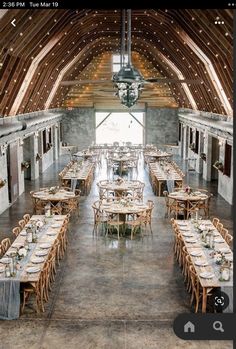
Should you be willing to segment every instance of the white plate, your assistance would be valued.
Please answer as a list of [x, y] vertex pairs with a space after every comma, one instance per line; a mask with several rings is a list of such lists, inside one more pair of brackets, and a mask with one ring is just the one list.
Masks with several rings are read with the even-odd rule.
[[205, 199], [209, 197], [205, 194], [201, 194], [200, 196], [199, 194], [200, 198], [204, 198]]
[[9, 264], [11, 262], [11, 258], [4, 257], [0, 259], [0, 263], [7, 264]]
[[183, 233], [181, 234], [185, 237], [193, 237], [195, 236], [191, 233], [189, 233], [185, 232], [187, 233]]
[[231, 261], [233, 261], [233, 256], [226, 256], [226, 258], [225, 256], [226, 260]]
[[188, 223], [186, 222], [178, 222], [178, 225], [183, 226], [188, 226]]
[[200, 251], [191, 251], [190, 254], [191, 256], [198, 257], [202, 256], [202, 252]]
[[188, 243], [197, 243], [198, 241], [194, 239], [186, 239], [184, 240]]
[[56, 231], [49, 231], [45, 234], [49, 236], [53, 236], [57, 235], [57, 232]]
[[220, 236], [220, 233], [218, 231], [214, 231], [213, 234], [214, 237], [219, 236]]
[[213, 242], [218, 243], [223, 243], [226, 241], [222, 240], [224, 239], [218, 238], [213, 240], [215, 241]]
[[201, 195], [202, 193], [198, 191], [194, 191], [196, 192], [193, 192], [193, 194], [197, 195]]
[[26, 236], [27, 235], [26, 231], [22, 230], [19, 235], [22, 236]]
[[226, 248], [221, 248], [217, 250], [223, 253], [231, 253], [232, 251], [230, 249]]
[[36, 266], [34, 267], [30, 267], [26, 268], [26, 272], [29, 273], [35, 273], [40, 272], [40, 267]]
[[61, 225], [57, 223], [53, 224], [50, 226], [53, 228], [57, 228], [61, 227]]
[[32, 257], [31, 260], [31, 262], [35, 264], [42, 263], [44, 262], [44, 258], [40, 257]]
[[209, 279], [216, 277], [215, 276], [213, 273], [209, 272], [203, 272], [198, 275], [202, 278]]
[[13, 242], [12, 248], [17, 248], [25, 246], [24, 245], [24, 243], [17, 242]]
[[39, 250], [35, 252], [35, 256], [40, 256], [38, 257], [43, 256], [44, 256], [48, 254], [48, 252], [44, 250]]
[[51, 248], [51, 244], [49, 243], [43, 243], [38, 246], [42, 249], [47, 249]]
[[195, 264], [197, 266], [201, 266], [202, 267], [210, 265], [206, 262], [202, 261], [195, 261], [194, 265]]
[[180, 227], [180, 230], [183, 231], [190, 231], [190, 228], [186, 227]]
[[64, 219], [65, 218], [59, 217], [54, 216], [54, 220], [57, 221], [63, 221]]
[[12, 248], [14, 247], [12, 245], [11, 250], [8, 250], [5, 254], [8, 256], [12, 256], [10, 255], [15, 253], [16, 255], [16, 249]]

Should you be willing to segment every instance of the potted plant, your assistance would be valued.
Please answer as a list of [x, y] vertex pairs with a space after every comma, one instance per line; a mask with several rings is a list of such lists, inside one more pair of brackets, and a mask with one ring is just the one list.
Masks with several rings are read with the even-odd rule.
[[2, 180], [4, 179], [0, 179], [0, 188], [4, 187], [6, 183], [6, 179]]
[[21, 163], [21, 167], [22, 171], [28, 169], [30, 166], [30, 161], [24, 161]]
[[204, 153], [200, 153], [200, 158], [205, 161], [206, 161], [206, 154]]
[[218, 170], [222, 171], [223, 169], [223, 163], [217, 160], [217, 162], [216, 160], [213, 166], [214, 167]]
[[195, 149], [195, 143], [190, 143], [189, 147], [193, 152]]

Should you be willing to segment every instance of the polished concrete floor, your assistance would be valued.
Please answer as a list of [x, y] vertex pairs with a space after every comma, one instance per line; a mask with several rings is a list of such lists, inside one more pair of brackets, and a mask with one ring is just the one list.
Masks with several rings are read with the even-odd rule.
[[[223, 349], [232, 348], [232, 341], [184, 341], [176, 337], [172, 329], [173, 320], [177, 314], [191, 311], [189, 304], [189, 297], [185, 290], [182, 275], [173, 257], [173, 237], [169, 220], [165, 216], [164, 199], [153, 195], [146, 172], [140, 161], [139, 179], [144, 180], [146, 185], [144, 194], [145, 200], [150, 199], [154, 200], [155, 206], [153, 213], [153, 235], [147, 234], [143, 238], [117, 240], [93, 235], [93, 213], [90, 205], [98, 198], [96, 181], [106, 178], [106, 171], [96, 170], [96, 177], [89, 196], [81, 198], [80, 215], [73, 216], [70, 225], [68, 251], [58, 270], [57, 277], [45, 313], [37, 315], [31, 306], [27, 307], [24, 315], [18, 321], [0, 321], [0, 349], [19, 349], [23, 348], [42, 349], [56, 348], [81, 349], [170, 349], [174, 348]], [[0, 216], [0, 238], [11, 235], [11, 231], [25, 212], [33, 212], [28, 191], [44, 186], [56, 185], [58, 178], [58, 173], [68, 161], [68, 157], [61, 157], [59, 161], [53, 165], [35, 182], [26, 182], [26, 191], [13, 206]], [[203, 182], [196, 173], [187, 171], [185, 182], [196, 187], [205, 187], [215, 194], [211, 206], [211, 217], [219, 216], [226, 227], [232, 232], [232, 215], [231, 208], [216, 192], [216, 184]], [[186, 170], [187, 165], [177, 158], [176, 161]]]

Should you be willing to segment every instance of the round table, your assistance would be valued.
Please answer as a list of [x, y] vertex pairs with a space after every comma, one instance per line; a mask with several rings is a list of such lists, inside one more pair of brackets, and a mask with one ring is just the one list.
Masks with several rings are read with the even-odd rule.
[[113, 157], [109, 158], [112, 162], [116, 162], [119, 163], [119, 174], [121, 177], [125, 163], [134, 162], [138, 161], [138, 158], [137, 157], [133, 157], [123, 156], [121, 157]]
[[55, 194], [51, 193], [49, 188], [45, 188], [45, 189], [37, 191], [32, 194], [32, 197], [34, 201], [34, 206], [35, 212], [42, 211], [40, 212], [41, 214], [45, 207], [49, 202], [51, 207], [52, 212], [59, 214], [63, 214], [63, 207], [62, 203], [64, 203], [66, 208], [68, 206], [70, 201], [76, 197], [74, 192], [70, 192], [63, 189], [61, 189], [57, 190]]
[[142, 199], [143, 195], [143, 189], [145, 185], [143, 182], [135, 180], [123, 181], [120, 182], [116, 180], [112, 181], [101, 181], [96, 184], [99, 188], [100, 199], [106, 198], [104, 197], [108, 195], [108, 192], [114, 192], [115, 196], [119, 197], [123, 196], [123, 194], [128, 192], [129, 191], [133, 191], [133, 192], [138, 194], [139, 198]]
[[201, 193], [203, 192], [197, 190], [192, 192], [189, 194], [184, 190], [179, 190], [168, 194], [168, 198], [173, 200], [174, 202], [176, 201], [183, 202], [184, 208], [184, 215], [185, 219], [188, 218], [189, 214], [188, 214], [191, 210], [192, 207], [192, 211], [198, 212], [200, 203], [209, 199], [210, 195], [211, 194], [207, 192], [205, 193]]

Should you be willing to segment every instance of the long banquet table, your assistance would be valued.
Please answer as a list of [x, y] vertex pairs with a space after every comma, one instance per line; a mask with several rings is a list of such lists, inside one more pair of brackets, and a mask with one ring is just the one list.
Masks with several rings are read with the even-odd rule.
[[87, 195], [92, 182], [95, 168], [95, 164], [87, 161], [80, 165], [79, 163], [75, 162], [66, 172], [63, 176], [61, 180], [63, 181], [61, 182], [65, 184], [70, 181], [71, 187], [74, 190], [77, 184], [77, 182], [81, 183], [82, 188], [81, 188], [85, 193]]
[[[26, 231], [24, 228], [14, 241], [4, 256], [0, 260], [0, 319], [14, 319], [19, 317], [20, 311], [20, 283], [36, 283], [39, 279], [40, 272], [43, 268], [47, 260], [49, 254], [59, 234], [67, 215], [60, 215], [54, 216], [45, 222], [45, 215], [33, 215], [28, 223], [28, 224], [41, 221], [43, 225], [37, 234], [37, 242], [33, 243], [29, 243], [29, 249], [25, 257], [18, 261], [16, 274], [14, 277], [6, 278], [5, 273], [5, 268], [7, 260], [11, 254], [16, 252], [21, 246], [24, 247], [26, 242]], [[29, 268], [33, 266], [38, 267], [35, 272], [30, 272]], [[39, 258], [41, 258], [41, 263], [39, 263]]]
[[[211, 255], [213, 251], [221, 251], [225, 253], [225, 258], [232, 262], [233, 262], [233, 253], [228, 245], [219, 232], [214, 226], [210, 220], [203, 220], [193, 221], [189, 220], [185, 221], [181, 220], [174, 220], [177, 224], [187, 250], [193, 264], [203, 290], [202, 308], [202, 312], [205, 313], [207, 304], [207, 296], [210, 291], [215, 288], [220, 288], [229, 294], [229, 298], [232, 298], [233, 277], [233, 269], [230, 270], [230, 281], [219, 281], [220, 273], [220, 265], [216, 264], [215, 259]], [[206, 248], [196, 227], [196, 222], [200, 229], [209, 229], [213, 231], [215, 244], [214, 249]], [[203, 272], [209, 272], [213, 276], [208, 278], [203, 277]], [[232, 299], [230, 301], [230, 309], [232, 306]]]
[[[176, 184], [178, 187], [182, 187], [183, 181], [183, 176], [177, 170], [173, 165], [172, 163], [163, 164], [159, 162], [152, 162], [154, 163], [149, 163], [149, 169], [150, 175], [156, 183], [158, 191], [158, 196], [161, 196], [162, 187], [164, 183], [168, 186], [170, 184], [172, 191], [174, 188]], [[168, 187], [168, 191], [170, 191], [169, 189]]]

